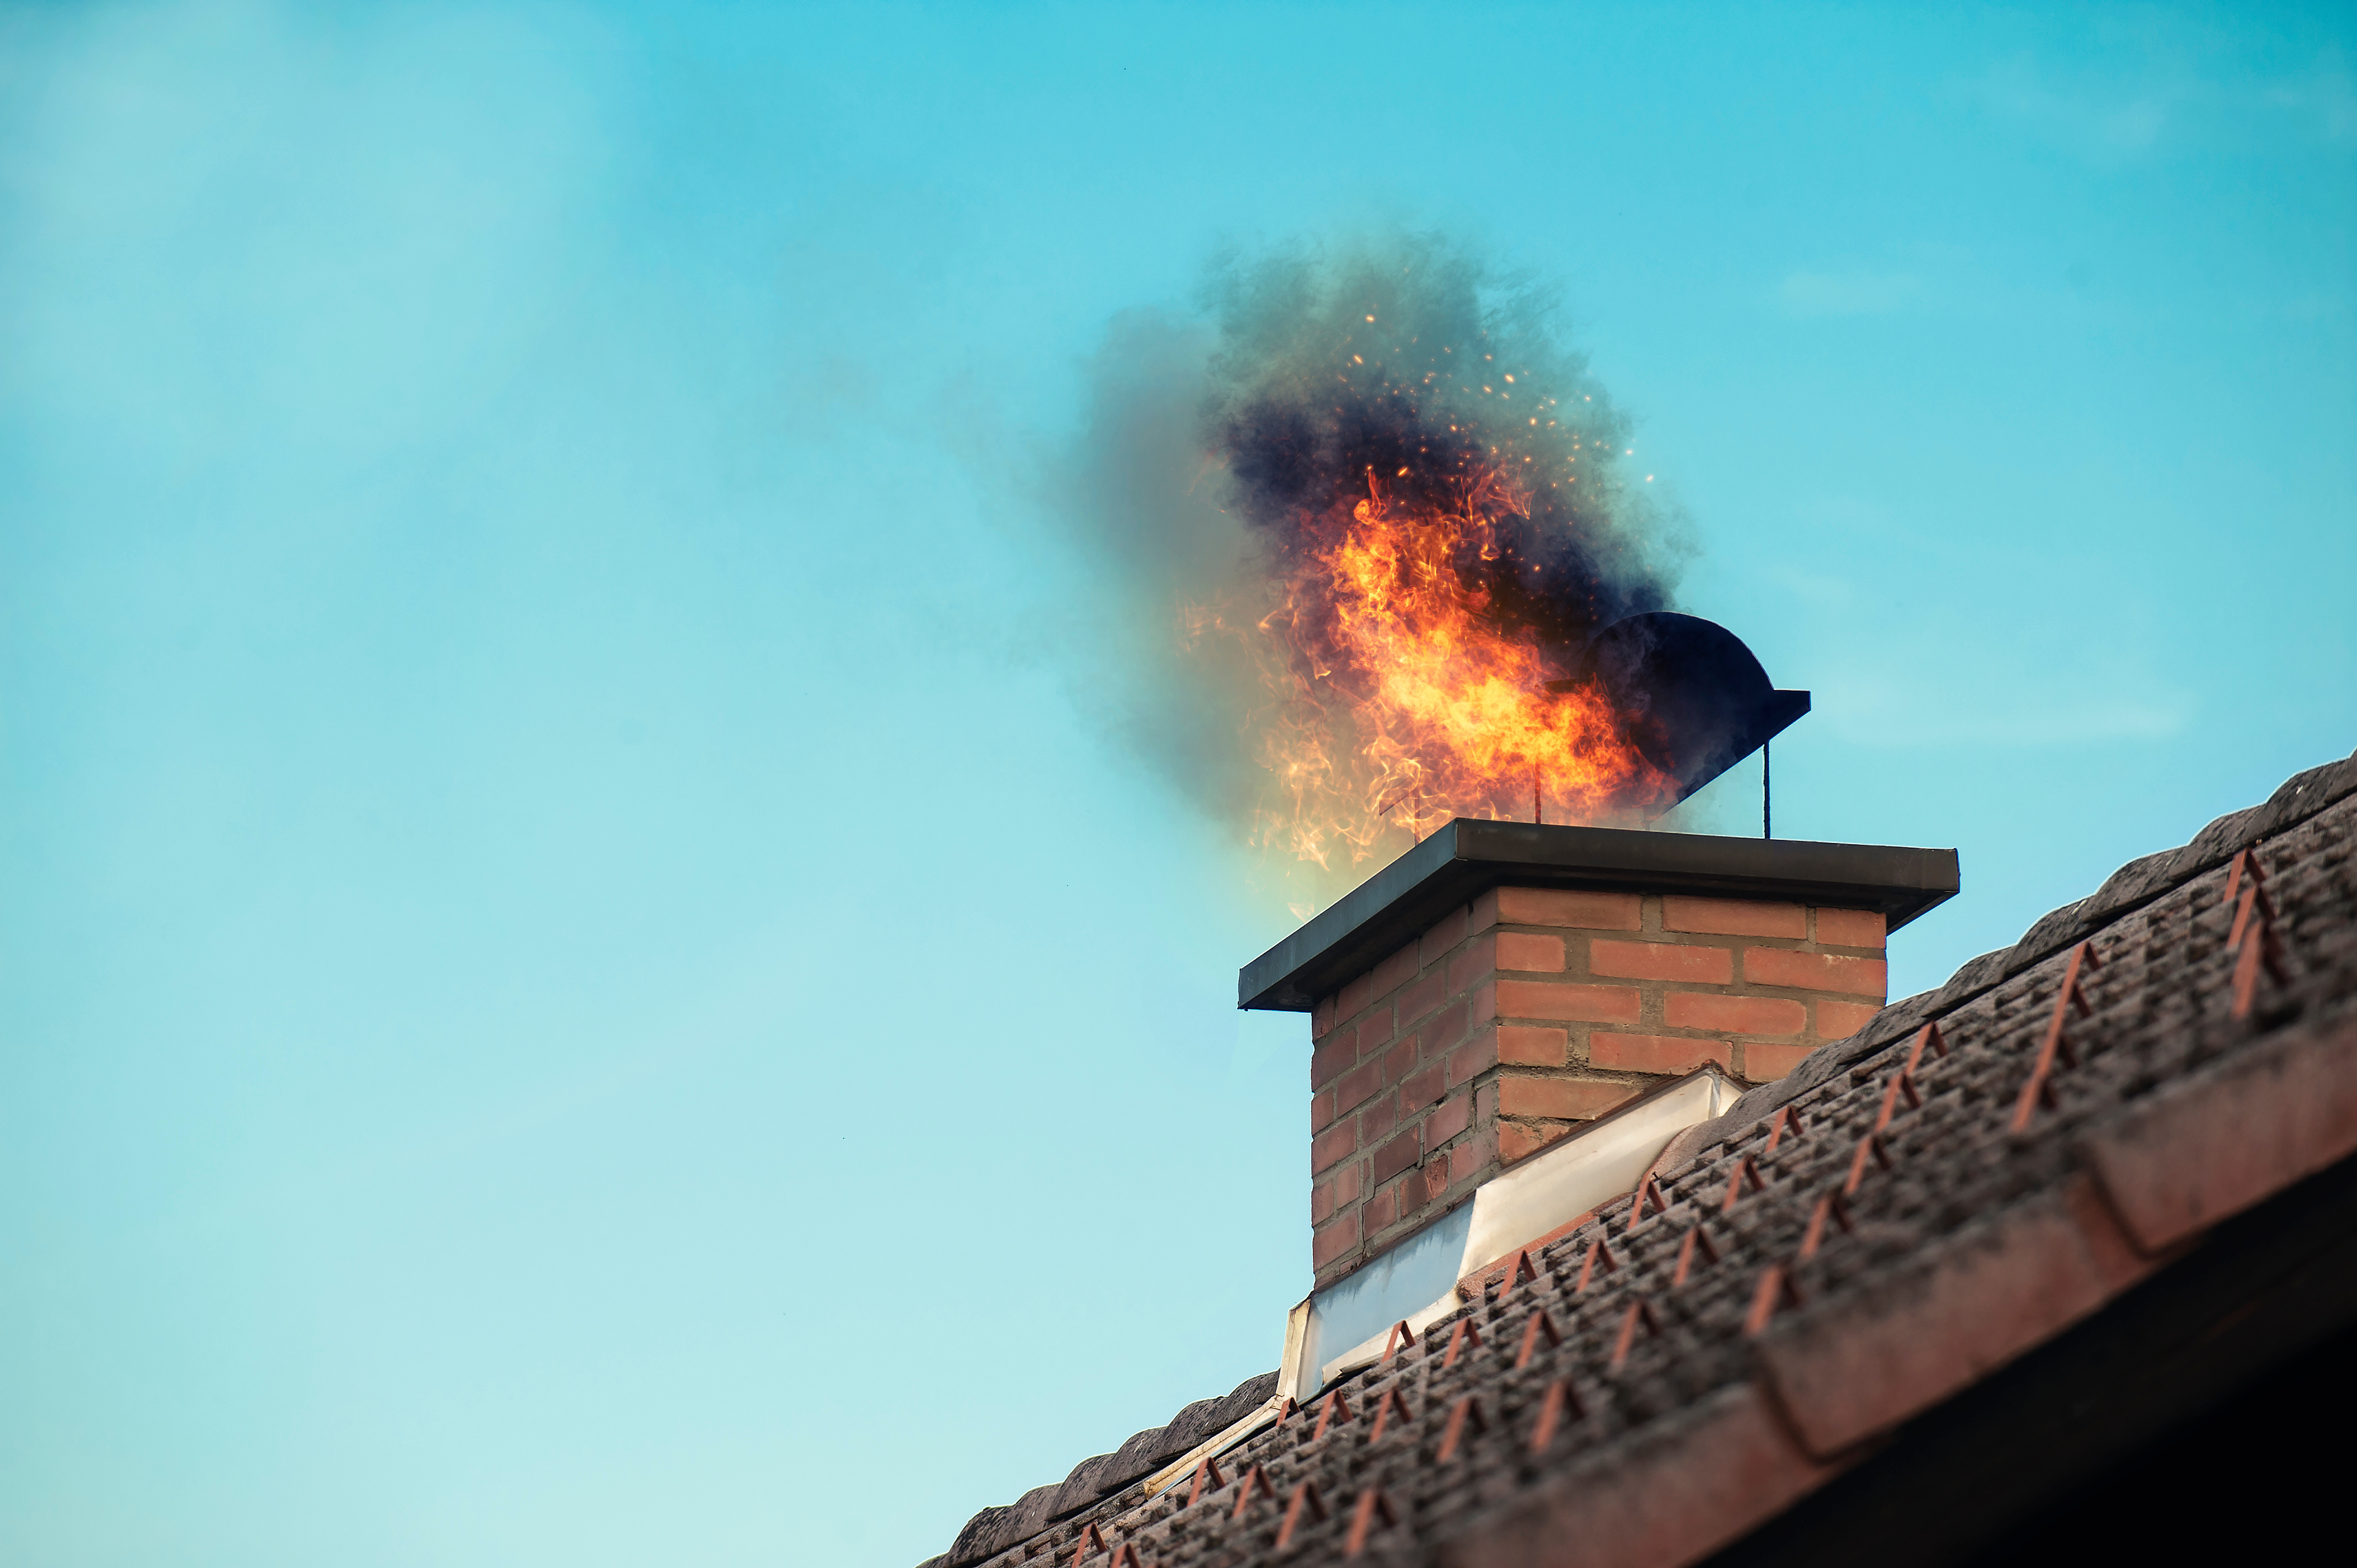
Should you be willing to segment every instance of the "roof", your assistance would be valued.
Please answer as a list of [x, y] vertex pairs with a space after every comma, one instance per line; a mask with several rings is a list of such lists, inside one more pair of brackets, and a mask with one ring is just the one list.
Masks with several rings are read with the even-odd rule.
[[1451, 910], [1500, 886], [1631, 890], [1776, 899], [1879, 911], [1894, 930], [1955, 894], [1960, 884], [1956, 851], [1487, 821], [1458, 818], [1426, 838], [1241, 971], [1238, 1006], [1247, 1010], [1310, 1011], [1318, 1001], [1422, 934]]
[[[2313, 1335], [2357, 1318], [2357, 757], [2296, 776], [2263, 806], [2218, 820], [2183, 848], [2130, 863], [2090, 897], [2049, 914], [2011, 949], [1982, 956], [1672, 1143], [1647, 1186], [1533, 1256], [1531, 1272], [1221, 1456], [1198, 1480], [1146, 1496], [1147, 1455], [1186, 1452], [1175, 1423], [970, 1524], [935, 1568], [1134, 1555], [1140, 1568], [1350, 1558], [1442, 1564], [1690, 1563], [1723, 1549], [1824, 1561], [1824, 1532], [1912, 1505], [1916, 1541], [2034, 1505], [2047, 1487]], [[1958, 1466], [1954, 1449], [1975, 1443], [2044, 1464]], [[1255, 1379], [1225, 1402], [1240, 1412], [1272, 1385]], [[1219, 1430], [1201, 1405], [1189, 1432]]]

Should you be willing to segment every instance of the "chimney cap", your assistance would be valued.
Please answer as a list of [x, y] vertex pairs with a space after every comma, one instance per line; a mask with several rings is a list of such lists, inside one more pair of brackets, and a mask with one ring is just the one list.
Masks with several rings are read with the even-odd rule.
[[1426, 839], [1239, 972], [1239, 1009], [1303, 1012], [1437, 922], [1448, 911], [1500, 886], [1600, 889], [1779, 900], [1880, 911], [1894, 930], [1954, 895], [1960, 885], [1956, 851], [1458, 819]]

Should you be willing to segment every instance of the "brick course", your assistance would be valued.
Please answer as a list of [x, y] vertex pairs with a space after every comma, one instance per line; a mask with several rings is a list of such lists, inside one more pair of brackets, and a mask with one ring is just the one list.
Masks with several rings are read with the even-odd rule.
[[1791, 998], [1679, 992], [1665, 997], [1664, 1021], [1674, 1027], [1711, 1031], [1732, 1036], [1792, 1036], [1803, 1032], [1809, 1019], [1804, 1003]]
[[1565, 1121], [1592, 1120], [1641, 1092], [1638, 1087], [1624, 1080], [1577, 1079], [1555, 1076], [1516, 1075], [1501, 1079], [1501, 1114], [1519, 1119]]
[[1814, 938], [1822, 946], [1882, 950], [1886, 942], [1886, 918], [1878, 911], [1819, 908], [1814, 911]]
[[1590, 1035], [1588, 1058], [1592, 1068], [1665, 1075], [1683, 1075], [1712, 1062], [1729, 1073], [1734, 1073], [1733, 1047], [1726, 1041], [1704, 1037], [1619, 1034], [1598, 1030]]
[[1564, 940], [1560, 937], [1515, 932], [1501, 932], [1496, 938], [1496, 967], [1510, 971], [1559, 972], [1566, 967], [1566, 949]]
[[1456, 909], [1313, 1008], [1313, 1251], [1320, 1284], [1342, 1276], [1452, 1208], [1496, 1172], [1643, 1092], [1709, 1062], [1754, 1083], [1783, 1075], [1819, 1043], [1848, 1036], [1872, 1016], [1885, 988], [1880, 914], [1777, 902], [1501, 886]]
[[1806, 932], [1806, 912], [1803, 907], [1792, 903], [1671, 896], [1663, 899], [1664, 929], [1672, 931], [1801, 939]]
[[1754, 946], [1745, 949], [1743, 965], [1746, 979], [1763, 984], [1881, 997], [1887, 993], [1885, 963], [1879, 960]]
[[1584, 1022], [1635, 1022], [1641, 1010], [1642, 995], [1636, 988], [1624, 986], [1577, 985], [1534, 982], [1501, 981], [1495, 989], [1498, 1015]]
[[1695, 944], [1652, 943], [1598, 939], [1590, 943], [1590, 968], [1596, 974], [1625, 978], [1674, 980], [1724, 984], [1732, 983], [1734, 961], [1730, 949]]

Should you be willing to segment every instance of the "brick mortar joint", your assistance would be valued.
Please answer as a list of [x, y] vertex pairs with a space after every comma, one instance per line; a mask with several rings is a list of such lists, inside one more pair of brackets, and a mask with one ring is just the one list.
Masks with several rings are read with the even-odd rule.
[[[1749, 980], [1720, 982], [1679, 978], [1637, 978], [1601, 976], [1565, 976], [1536, 972], [1505, 972], [1498, 977], [1513, 983], [1572, 983], [1600, 988], [1668, 992], [1696, 991], [1716, 995], [1843, 1000], [1871, 996], [1876, 993], [1797, 986]], [[1501, 1011], [1493, 1016], [1495, 1021], [1512, 1023], [1538, 1022], [1559, 1026], [1568, 1022], [1598, 1022], [1592, 1020], [1544, 1019]]]
[[1645, 1072], [1641, 1069], [1591, 1068], [1582, 1065], [1562, 1069], [1546, 1068], [1524, 1064], [1509, 1064], [1498, 1069], [1501, 1079], [1533, 1079], [1549, 1081], [1587, 1081], [1648, 1084], [1668, 1082], [1680, 1075]]
[[[1840, 906], [1804, 906], [1811, 933], [1801, 937], [1673, 930], [1650, 921], [1635, 932], [1623, 928], [1566, 927], [1502, 921], [1459, 940], [1370, 1000], [1355, 1012], [1330, 1024], [1317, 1043], [1359, 1025], [1386, 1005], [1397, 1004], [1404, 993], [1437, 974], [1444, 975], [1449, 966], [1482, 940], [1504, 934], [1561, 938], [1568, 944], [1609, 940], [1649, 946], [1692, 946], [1728, 949], [1755, 945], [1773, 950], [1872, 959], [1887, 957], [1887, 947], [1821, 942], [1813, 933], [1816, 914], [1822, 909], [1841, 909]], [[1660, 895], [1645, 895], [1648, 909], [1658, 913]], [[1369, 975], [1393, 962], [1400, 954], [1394, 953], [1370, 969]]]

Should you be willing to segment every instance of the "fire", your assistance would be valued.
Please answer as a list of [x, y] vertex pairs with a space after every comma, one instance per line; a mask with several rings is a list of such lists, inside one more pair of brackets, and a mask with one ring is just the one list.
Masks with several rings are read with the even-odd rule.
[[[1672, 783], [1627, 744], [1620, 717], [1594, 680], [1561, 680], [1550, 650], [1502, 609], [1491, 581], [1517, 549], [1500, 524], [1531, 518], [1530, 487], [1499, 467], [1483, 466], [1468, 479], [1450, 476], [1437, 487], [1387, 486], [1370, 469], [1361, 499], [1296, 520], [1289, 566], [1275, 585], [1276, 602], [1248, 628], [1270, 702], [1252, 718], [1279, 803], [1258, 811], [1254, 842], [1330, 869], [1339, 854], [1352, 864], [1381, 854], [1387, 832], [1418, 839], [1453, 816], [1586, 822], [1620, 818], [1671, 802]], [[1225, 616], [1197, 609], [1188, 618], [1191, 635], [1234, 626]]]
[[[1622, 471], [1631, 426], [1549, 323], [1544, 298], [1490, 276], [1477, 261], [1431, 238], [1250, 260], [1219, 275], [1219, 340], [1206, 361], [1199, 457], [1220, 475], [1219, 507], [1241, 531], [1232, 571], [1202, 582], [1181, 622], [1202, 686], [1241, 708], [1236, 732], [1263, 775], [1249, 836], [1286, 865], [1287, 886], [1329, 894], [1357, 864], [1399, 853], [1453, 816], [1586, 822], [1638, 821], [1672, 804], [1676, 788], [1630, 740], [1631, 722], [1585, 669], [1591, 638], [1623, 617], [1669, 608], [1678, 546], [1670, 510]], [[1208, 757], [1200, 778], [1227, 778]]]

